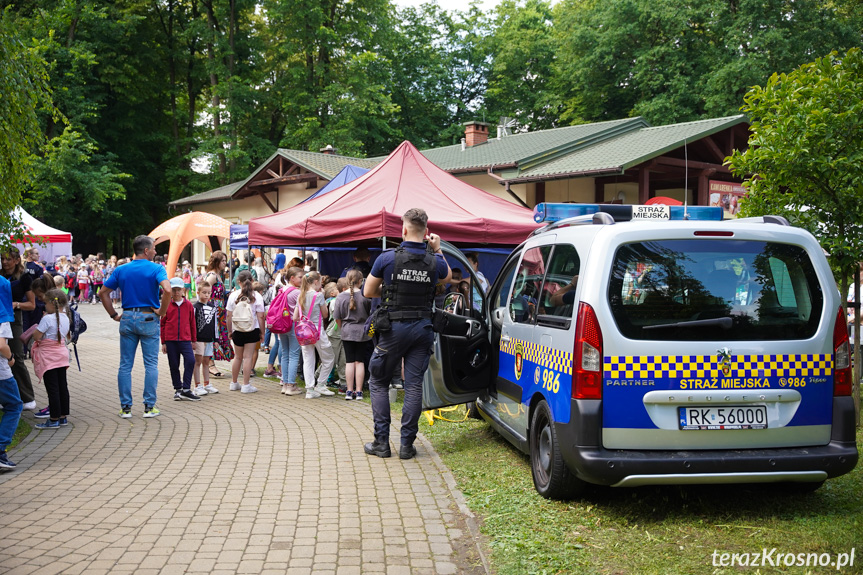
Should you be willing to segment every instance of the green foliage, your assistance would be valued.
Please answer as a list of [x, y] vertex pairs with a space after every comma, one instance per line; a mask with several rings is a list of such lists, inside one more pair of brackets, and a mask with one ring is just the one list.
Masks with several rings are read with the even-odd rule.
[[41, 110], [50, 113], [51, 93], [45, 63], [36, 50], [25, 46], [15, 32], [11, 16], [7, 10], [1, 10], [0, 15], [0, 104], [0, 250], [10, 247], [11, 236], [20, 237], [23, 231], [13, 212], [20, 203], [21, 195], [29, 174], [31, 153], [42, 143], [42, 130], [38, 115]]
[[863, 261], [863, 107], [863, 57], [859, 48], [853, 48], [843, 55], [833, 53], [786, 74], [773, 74], [764, 87], [754, 87], [746, 95], [743, 110], [752, 120], [749, 147], [745, 152], [735, 152], [728, 163], [736, 175], [747, 178], [745, 183], [749, 191], [741, 206], [741, 213], [747, 215], [772, 213], [786, 216], [792, 223], [806, 228], [817, 237], [826, 251], [842, 286], [846, 286], [857, 262]]
[[563, 118], [568, 121], [595, 121], [642, 115], [654, 125], [736, 114], [743, 95], [751, 85], [763, 83], [770, 74], [788, 70], [834, 49], [846, 49], [861, 43], [859, 15], [852, 17], [819, 0], [742, 0], [738, 2], [704, 0], [682, 3], [676, 0], [566, 0], [556, 7], [555, 31], [558, 36], [557, 85], [565, 107]]

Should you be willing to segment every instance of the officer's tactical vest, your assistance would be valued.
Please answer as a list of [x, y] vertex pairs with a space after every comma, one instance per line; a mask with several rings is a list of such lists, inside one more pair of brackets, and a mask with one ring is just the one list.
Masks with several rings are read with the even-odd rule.
[[420, 254], [413, 253], [400, 246], [394, 250], [394, 266], [390, 284], [383, 287], [382, 292], [382, 306], [388, 310], [390, 319], [394, 321], [418, 319], [431, 319], [434, 300], [434, 293], [437, 280], [437, 263], [435, 255], [427, 251]]

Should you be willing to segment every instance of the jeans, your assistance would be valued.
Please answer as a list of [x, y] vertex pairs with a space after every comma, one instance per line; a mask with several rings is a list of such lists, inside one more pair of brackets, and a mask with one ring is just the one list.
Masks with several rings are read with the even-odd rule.
[[11, 442], [18, 425], [23, 408], [23, 403], [20, 397], [17, 382], [13, 377], [9, 379], [0, 380], [0, 403], [3, 407], [3, 415], [0, 421], [0, 451], [5, 451], [8, 446]]
[[383, 333], [378, 336], [369, 366], [370, 376], [369, 383], [374, 424], [375, 442], [382, 443], [389, 443], [390, 417], [389, 387], [395, 370], [399, 368], [403, 358], [405, 375], [404, 392], [404, 403], [402, 411], [401, 445], [406, 446], [412, 445], [418, 432], [418, 424], [422, 406], [422, 387], [424, 375], [428, 367], [434, 341], [434, 334], [430, 320], [421, 320], [392, 322], [392, 331]]
[[292, 329], [283, 334], [278, 334], [280, 345], [280, 360], [282, 377], [281, 380], [283, 384], [292, 384], [296, 383], [296, 377], [298, 369], [300, 353], [300, 346]]
[[131, 389], [131, 375], [138, 344], [140, 342], [145, 370], [143, 401], [146, 407], [152, 407], [156, 402], [157, 397], [156, 393], [158, 378], [158, 357], [160, 345], [160, 327], [159, 318], [153, 313], [147, 313], [136, 311], [124, 311], [121, 317], [120, 326], [120, 363], [118, 373], [118, 386], [121, 405], [125, 407], [131, 407], [133, 403]]
[[265, 331], [265, 336], [264, 340], [263, 347], [270, 347], [270, 339], [272, 335], [276, 335], [276, 342], [278, 342], [278, 336], [277, 334], [273, 334], [269, 329], [270, 328], [266, 328]]
[[[191, 341], [166, 341], [165, 343], [173, 386], [176, 391], [181, 389], [190, 390], [191, 384], [195, 363], [195, 358]], [[181, 382], [180, 369], [180, 359], [182, 355], [184, 366], [183, 376]]]
[[[274, 339], [274, 343], [270, 350], [270, 355], [269, 359], [268, 364], [275, 365], [277, 358], [281, 366], [280, 348], [281, 349], [280, 341], [280, 337], [276, 334], [271, 334], [276, 336]], [[271, 333], [268, 330], [267, 333]]]

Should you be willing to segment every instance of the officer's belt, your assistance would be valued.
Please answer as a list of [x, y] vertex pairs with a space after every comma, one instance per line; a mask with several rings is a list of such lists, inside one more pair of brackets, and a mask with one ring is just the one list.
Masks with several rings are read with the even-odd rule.
[[433, 315], [432, 310], [426, 311], [389, 311], [389, 317], [391, 321], [404, 321], [420, 319], [431, 319]]

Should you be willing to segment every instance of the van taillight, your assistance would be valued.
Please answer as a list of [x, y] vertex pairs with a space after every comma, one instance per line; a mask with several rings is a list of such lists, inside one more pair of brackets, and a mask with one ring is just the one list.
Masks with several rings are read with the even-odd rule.
[[594, 311], [590, 305], [580, 301], [578, 309], [577, 322], [573, 355], [575, 363], [573, 377], [572, 397], [578, 399], [602, 399], [602, 336], [599, 324]]
[[844, 313], [840, 305], [834, 329], [833, 340], [834, 351], [833, 366], [834, 396], [851, 396], [852, 390], [851, 353], [847, 327]]

